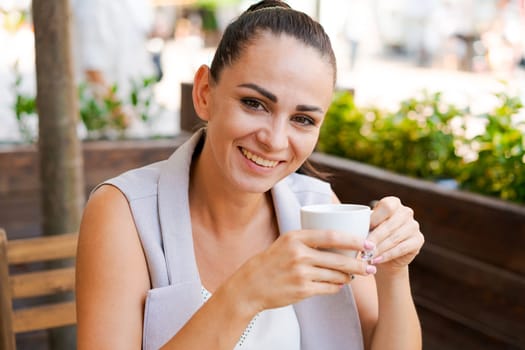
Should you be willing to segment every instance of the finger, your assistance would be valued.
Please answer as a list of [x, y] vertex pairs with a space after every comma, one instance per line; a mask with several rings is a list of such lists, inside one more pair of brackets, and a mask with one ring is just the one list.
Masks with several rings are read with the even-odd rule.
[[419, 233], [419, 225], [416, 220], [412, 220], [402, 224], [400, 227], [394, 230], [377, 245], [376, 255], [381, 255], [385, 251], [390, 249], [396, 246], [402, 242]]
[[341, 272], [348, 277], [351, 275], [364, 275], [375, 274], [376, 270], [375, 267], [370, 265], [366, 262], [340, 253], [328, 251], [317, 251], [312, 254], [312, 265], [325, 270], [329, 270]]
[[371, 220], [371, 227], [372, 229], [379, 225], [379, 224], [383, 222], [393, 215], [401, 205], [400, 200], [396, 197], [391, 196], [383, 198], [376, 203], [373, 209], [370, 220]]
[[314, 266], [310, 271], [310, 279], [315, 282], [323, 282], [335, 284], [341, 285], [340, 284], [348, 283], [350, 280], [350, 274], [337, 270], [326, 268], [322, 268]]
[[[309, 295], [309, 296], [318, 295], [326, 295], [335, 294], [339, 292], [344, 285], [345, 284], [337, 284], [325, 282], [311, 282], [308, 287]], [[305, 298], [300, 298], [301, 300]]]
[[350, 276], [339, 271], [309, 266], [308, 267], [303, 265], [301, 268], [296, 268], [287, 279], [287, 283], [285, 283], [284, 289], [288, 289], [288, 293], [293, 293], [294, 299], [301, 300], [315, 295], [324, 294], [330, 294], [338, 292], [341, 286], [348, 282], [350, 280]]
[[410, 260], [406, 262], [406, 264], [410, 263], [413, 258], [418, 254], [424, 241], [424, 236], [420, 232], [418, 235], [412, 236], [408, 239], [403, 241], [387, 250], [377, 256], [380, 257], [379, 261], [372, 261], [379, 264], [387, 262], [396, 259], [403, 257], [407, 257], [411, 256]]
[[413, 221], [413, 212], [411, 208], [403, 206], [399, 206], [397, 210], [389, 216], [386, 220], [378, 224], [371, 232], [368, 237], [368, 240], [373, 241], [376, 245], [380, 245], [384, 240], [401, 227], [408, 222]]

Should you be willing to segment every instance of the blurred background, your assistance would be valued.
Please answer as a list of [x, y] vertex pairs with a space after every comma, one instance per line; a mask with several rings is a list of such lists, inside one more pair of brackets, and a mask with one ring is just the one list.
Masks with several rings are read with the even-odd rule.
[[[388, 108], [424, 89], [442, 92], [446, 100], [482, 110], [495, 101], [492, 94], [503, 89], [523, 97], [525, 85], [525, 11], [524, 0], [289, 0], [291, 6], [319, 19], [332, 39], [339, 66], [338, 87], [355, 91], [355, 102], [360, 105], [375, 105]], [[253, 1], [239, 0], [196, 1], [182, 0], [154, 0], [113, 2], [72, 0], [73, 41], [78, 83], [82, 86], [86, 65], [97, 65], [97, 59], [115, 60], [115, 68], [102, 68], [113, 72], [119, 69], [121, 77], [105, 77], [107, 86], [116, 83], [122, 105], [119, 110], [126, 120], [114, 121], [115, 127], [125, 129], [126, 137], [168, 136], [179, 132], [180, 82], [191, 81], [195, 69], [202, 63], [210, 63], [215, 46], [224, 27]], [[34, 40], [30, 0], [0, 0], [0, 143], [25, 142], [35, 138], [37, 118], [30, 102], [35, 93]], [[96, 131], [90, 134], [88, 129], [97, 122], [84, 115], [84, 124], [79, 127], [81, 137], [97, 137]], [[144, 40], [124, 46], [133, 33]], [[81, 89], [81, 103], [89, 104], [89, 93]], [[125, 105], [142, 107], [142, 112], [134, 112]], [[113, 31], [112, 26], [118, 26], [122, 34]], [[142, 54], [149, 62], [137, 60]], [[109, 41], [112, 34], [121, 39]], [[138, 81], [135, 85], [129, 83], [130, 79]], [[149, 63], [151, 70], [143, 69]], [[134, 91], [135, 97], [128, 98]]]

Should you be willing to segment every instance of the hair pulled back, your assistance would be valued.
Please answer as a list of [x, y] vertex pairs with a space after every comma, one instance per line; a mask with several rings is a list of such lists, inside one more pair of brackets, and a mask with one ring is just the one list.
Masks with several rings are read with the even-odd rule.
[[251, 6], [235, 20], [227, 26], [216, 51], [210, 69], [211, 75], [214, 81], [218, 81], [223, 68], [235, 62], [239, 57], [244, 49], [257, 39], [260, 34], [267, 31], [277, 35], [285, 34], [294, 38], [308, 46], [317, 50], [322, 57], [326, 57], [333, 68], [335, 85], [336, 61], [329, 37], [320, 24], [304, 13], [294, 10], [287, 4], [282, 1], [274, 0], [263, 0]]

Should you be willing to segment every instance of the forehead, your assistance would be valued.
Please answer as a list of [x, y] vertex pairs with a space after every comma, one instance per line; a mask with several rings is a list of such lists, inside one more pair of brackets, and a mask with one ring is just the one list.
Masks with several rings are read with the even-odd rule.
[[305, 65], [309, 64], [313, 66], [321, 64], [326, 69], [333, 74], [335, 73], [328, 57], [323, 55], [317, 48], [313, 47], [294, 37], [285, 33], [275, 34], [267, 30], [261, 30], [256, 33], [241, 51], [237, 60], [242, 62], [242, 64], [253, 63], [257, 63], [265, 58], [273, 59], [270, 62], [266, 61], [267, 64], [284, 63], [289, 63], [293, 58], [302, 57]]
[[318, 95], [325, 98], [331, 99], [333, 84], [334, 69], [327, 58], [322, 55], [317, 49], [309, 46], [295, 38], [285, 34], [276, 35], [268, 32], [262, 32], [255, 37], [242, 51], [238, 58], [229, 65], [225, 66], [221, 74], [220, 83], [234, 84], [249, 82], [259, 84], [275, 92], [292, 89], [297, 92], [306, 95]]

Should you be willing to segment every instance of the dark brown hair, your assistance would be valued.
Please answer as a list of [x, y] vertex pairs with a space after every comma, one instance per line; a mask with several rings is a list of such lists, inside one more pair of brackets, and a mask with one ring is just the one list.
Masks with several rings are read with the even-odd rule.
[[235, 20], [227, 26], [217, 48], [210, 69], [211, 75], [215, 82], [219, 80], [221, 71], [225, 66], [230, 65], [241, 55], [243, 50], [253, 42], [263, 32], [267, 31], [277, 35], [286, 34], [317, 50], [322, 57], [326, 57], [333, 68], [334, 80], [335, 85], [336, 67], [336, 61], [329, 37], [320, 24], [304, 13], [294, 10], [287, 4], [281, 1], [273, 0], [263, 0], [251, 6]]

